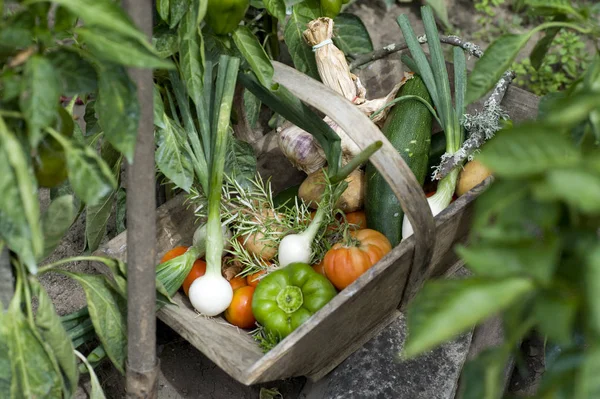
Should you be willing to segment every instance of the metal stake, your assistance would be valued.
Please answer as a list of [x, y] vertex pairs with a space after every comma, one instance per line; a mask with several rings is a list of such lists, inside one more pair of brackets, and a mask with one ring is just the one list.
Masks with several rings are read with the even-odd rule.
[[[158, 364], [156, 356], [155, 271], [156, 209], [153, 122], [153, 89], [152, 70], [131, 68], [129, 72], [137, 88], [141, 112], [133, 164], [128, 165], [127, 182], [127, 225], [128, 297], [128, 313], [127, 317], [128, 331], [127, 398], [156, 398], [157, 393], [156, 382], [158, 371]], [[124, 0], [123, 5], [139, 29], [151, 39], [153, 23], [153, 0]]]

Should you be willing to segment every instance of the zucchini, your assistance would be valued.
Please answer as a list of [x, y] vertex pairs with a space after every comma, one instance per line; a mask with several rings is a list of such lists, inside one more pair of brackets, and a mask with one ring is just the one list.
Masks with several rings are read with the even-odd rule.
[[[390, 112], [382, 129], [383, 133], [398, 151], [422, 186], [428, 171], [428, 161], [431, 142], [432, 126], [433, 117], [425, 105], [417, 100], [408, 100], [396, 104]], [[366, 192], [365, 211], [369, 228], [379, 231], [389, 239], [393, 247], [400, 243], [402, 236], [402, 230], [403, 212], [399, 202], [392, 190], [373, 165], [369, 163], [366, 168], [367, 187]], [[420, 77], [415, 75], [412, 79], [408, 80], [400, 90], [397, 96], [415, 95], [421, 97], [431, 104], [431, 99], [424, 83]]]

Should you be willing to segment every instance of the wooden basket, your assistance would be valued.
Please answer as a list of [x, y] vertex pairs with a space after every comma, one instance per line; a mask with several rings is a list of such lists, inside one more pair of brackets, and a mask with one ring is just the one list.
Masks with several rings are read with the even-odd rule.
[[[455, 244], [464, 241], [470, 225], [473, 201], [489, 183], [489, 179], [458, 199], [433, 220], [423, 190], [402, 158], [376, 126], [350, 102], [322, 84], [291, 68], [274, 61], [274, 81], [284, 86], [303, 101], [330, 116], [362, 149], [377, 140], [383, 141], [383, 146], [370, 159], [393, 189], [414, 228], [414, 235], [403, 241], [386, 256], [269, 352], [264, 355], [248, 333], [229, 324], [221, 318], [210, 319], [197, 315], [186, 297], [178, 292], [173, 299], [179, 306], [166, 306], [159, 311], [158, 317], [176, 331], [237, 381], [247, 385], [305, 375], [315, 381], [329, 372], [398, 316], [400, 311], [417, 292], [427, 278], [444, 274], [457, 260], [452, 248]], [[178, 196], [157, 209], [157, 255], [177, 245], [190, 245], [195, 228], [193, 211], [183, 205], [183, 196]], [[126, 260], [126, 232], [123, 232], [95, 253]], [[531, 110], [537, 101], [536, 97], [516, 88], [519, 105]], [[517, 118], [522, 119], [523, 113], [518, 113]]]

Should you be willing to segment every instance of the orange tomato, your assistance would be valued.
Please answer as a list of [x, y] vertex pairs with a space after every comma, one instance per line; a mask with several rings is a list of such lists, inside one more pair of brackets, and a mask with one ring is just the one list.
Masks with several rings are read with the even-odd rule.
[[326, 277], [327, 277], [325, 272], [323, 259], [322, 261], [312, 266], [313, 269], [318, 273]]
[[172, 249], [165, 254], [162, 258], [160, 263], [163, 263], [170, 260], [183, 254], [188, 250], [188, 246], [177, 246]]
[[239, 288], [246, 286], [247, 286], [246, 277], [235, 277], [230, 280], [229, 281], [231, 286], [234, 291]]
[[356, 244], [348, 246], [341, 242], [334, 245], [326, 254], [323, 261], [326, 275], [338, 290], [342, 290], [353, 282], [378, 261], [392, 249], [390, 242], [383, 234], [371, 229], [364, 229], [350, 232], [351, 237], [356, 241]]
[[348, 223], [356, 226], [352, 226], [352, 228], [356, 230], [363, 229], [367, 228], [367, 223], [366, 216], [364, 211], [354, 211], [356, 212], [351, 212], [346, 214], [346, 219]]
[[245, 286], [234, 290], [233, 297], [231, 304], [225, 311], [225, 317], [228, 322], [238, 327], [246, 329], [251, 328], [255, 325], [256, 320], [252, 312], [252, 299], [255, 289], [253, 286]]
[[194, 263], [190, 272], [186, 277], [182, 285], [182, 287], [186, 295], [188, 295], [189, 288], [195, 279], [204, 275], [206, 271], [206, 264], [203, 260], [199, 259], [194, 262]]
[[266, 272], [265, 270], [261, 270], [261, 271], [255, 273], [247, 276], [247, 282], [248, 286], [256, 287], [259, 283], [260, 281], [259, 277], [267, 273]]

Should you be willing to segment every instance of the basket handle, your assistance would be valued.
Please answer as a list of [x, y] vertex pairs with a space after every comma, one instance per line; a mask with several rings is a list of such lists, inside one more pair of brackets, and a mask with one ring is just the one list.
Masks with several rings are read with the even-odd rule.
[[422, 280], [417, 276], [424, 274], [432, 256], [436, 236], [434, 220], [424, 192], [411, 170], [396, 150], [371, 120], [354, 105], [346, 99], [323, 84], [292, 68], [276, 61], [272, 61], [274, 68], [273, 80], [284, 86], [302, 101], [316, 108], [324, 113], [340, 126], [353, 141], [359, 146], [361, 150], [377, 141], [381, 141], [383, 146], [370, 157], [370, 161], [382, 175], [394, 192], [413, 227], [414, 232], [415, 248], [412, 269], [410, 273], [412, 279]]

